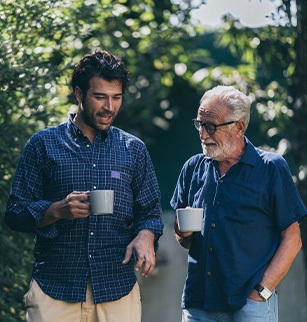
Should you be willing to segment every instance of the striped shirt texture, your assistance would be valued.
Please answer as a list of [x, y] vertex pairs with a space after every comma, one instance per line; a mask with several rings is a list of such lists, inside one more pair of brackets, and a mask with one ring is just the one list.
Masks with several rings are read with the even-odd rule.
[[[93, 291], [94, 303], [98, 303], [114, 301], [128, 294], [137, 280], [134, 271], [135, 257], [126, 265], [122, 264], [127, 246], [140, 230], [147, 229], [153, 231], [158, 239], [162, 234], [163, 229], [160, 193], [156, 176], [149, 154], [144, 143], [134, 136], [113, 126], [106, 132], [98, 132], [92, 145], [72, 121], [72, 114], [67, 123], [41, 131], [33, 135], [26, 145], [19, 162], [8, 201], [5, 219], [12, 230], [35, 233], [34, 262], [32, 276], [46, 294], [56, 299], [71, 302], [85, 302], [87, 281], [91, 279]], [[41, 229], [36, 229], [36, 224], [40, 222], [49, 206], [54, 202], [61, 200], [74, 191], [84, 191], [98, 189], [114, 189], [114, 213], [110, 215], [92, 215], [84, 219], [67, 220], [63, 219]]]

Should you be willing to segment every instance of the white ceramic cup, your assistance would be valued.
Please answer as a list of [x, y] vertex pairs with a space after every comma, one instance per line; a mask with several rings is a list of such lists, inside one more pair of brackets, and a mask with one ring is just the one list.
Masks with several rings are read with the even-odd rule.
[[202, 230], [202, 226], [203, 216], [204, 211], [203, 208], [181, 208], [176, 210], [177, 219], [178, 223], [178, 227], [181, 232], [200, 231]]
[[113, 214], [114, 195], [114, 191], [112, 190], [92, 190], [94, 191], [90, 191], [90, 196], [91, 212], [95, 215], [109, 214]]

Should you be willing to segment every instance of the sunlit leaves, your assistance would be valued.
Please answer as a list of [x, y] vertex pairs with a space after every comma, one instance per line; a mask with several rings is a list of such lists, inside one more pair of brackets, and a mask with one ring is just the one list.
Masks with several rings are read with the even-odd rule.
[[[253, 78], [249, 80], [250, 76], [246, 74], [250, 90], [255, 95], [254, 104], [263, 122], [260, 126], [260, 130], [266, 132], [271, 146], [275, 146], [279, 152], [278, 147], [283, 146], [284, 138], [287, 137], [289, 142], [293, 139], [294, 132], [288, 131], [293, 115], [293, 100], [290, 93], [295, 71], [296, 61], [296, 50], [295, 46], [296, 30], [291, 24], [286, 26], [267, 26], [262, 28], [256, 29], [243, 28], [238, 21], [228, 16], [224, 17], [225, 27], [225, 31], [221, 33], [220, 44], [232, 52], [232, 54], [242, 57], [240, 64], [244, 70], [247, 66], [252, 70]], [[289, 144], [283, 153], [290, 152]], [[256, 80], [258, 85], [252, 83], [250, 80]], [[278, 131], [272, 131], [272, 129], [278, 129]]]

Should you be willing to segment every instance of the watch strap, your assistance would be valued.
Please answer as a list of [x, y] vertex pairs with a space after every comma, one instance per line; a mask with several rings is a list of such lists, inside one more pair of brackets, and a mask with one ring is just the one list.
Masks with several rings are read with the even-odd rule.
[[254, 288], [255, 289], [259, 292], [261, 292], [264, 288], [262, 285], [258, 284], [256, 284]]

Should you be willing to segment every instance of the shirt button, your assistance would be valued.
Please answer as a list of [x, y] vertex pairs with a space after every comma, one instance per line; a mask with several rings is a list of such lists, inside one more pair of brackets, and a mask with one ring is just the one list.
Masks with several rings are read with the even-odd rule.
[[88, 144], [85, 146], [89, 148], [91, 146]]
[[93, 236], [94, 234], [94, 232], [91, 232], [90, 235]]
[[89, 255], [89, 258], [92, 258], [92, 255]]
[[211, 277], [209, 276], [211, 276], [211, 272], [207, 272], [207, 276]]
[[222, 184], [224, 182], [223, 179], [220, 179], [219, 182], [220, 183]]
[[219, 201], [215, 201], [214, 204], [215, 206], [219, 206], [220, 204], [220, 202]]
[[93, 190], [96, 190], [98, 188], [95, 186], [93, 186]]
[[213, 251], [213, 248], [209, 247], [208, 250], [210, 253]]
[[93, 164], [94, 169], [96, 166], [96, 164]]
[[216, 227], [215, 223], [212, 223], [211, 226], [211, 228], [215, 228]]

